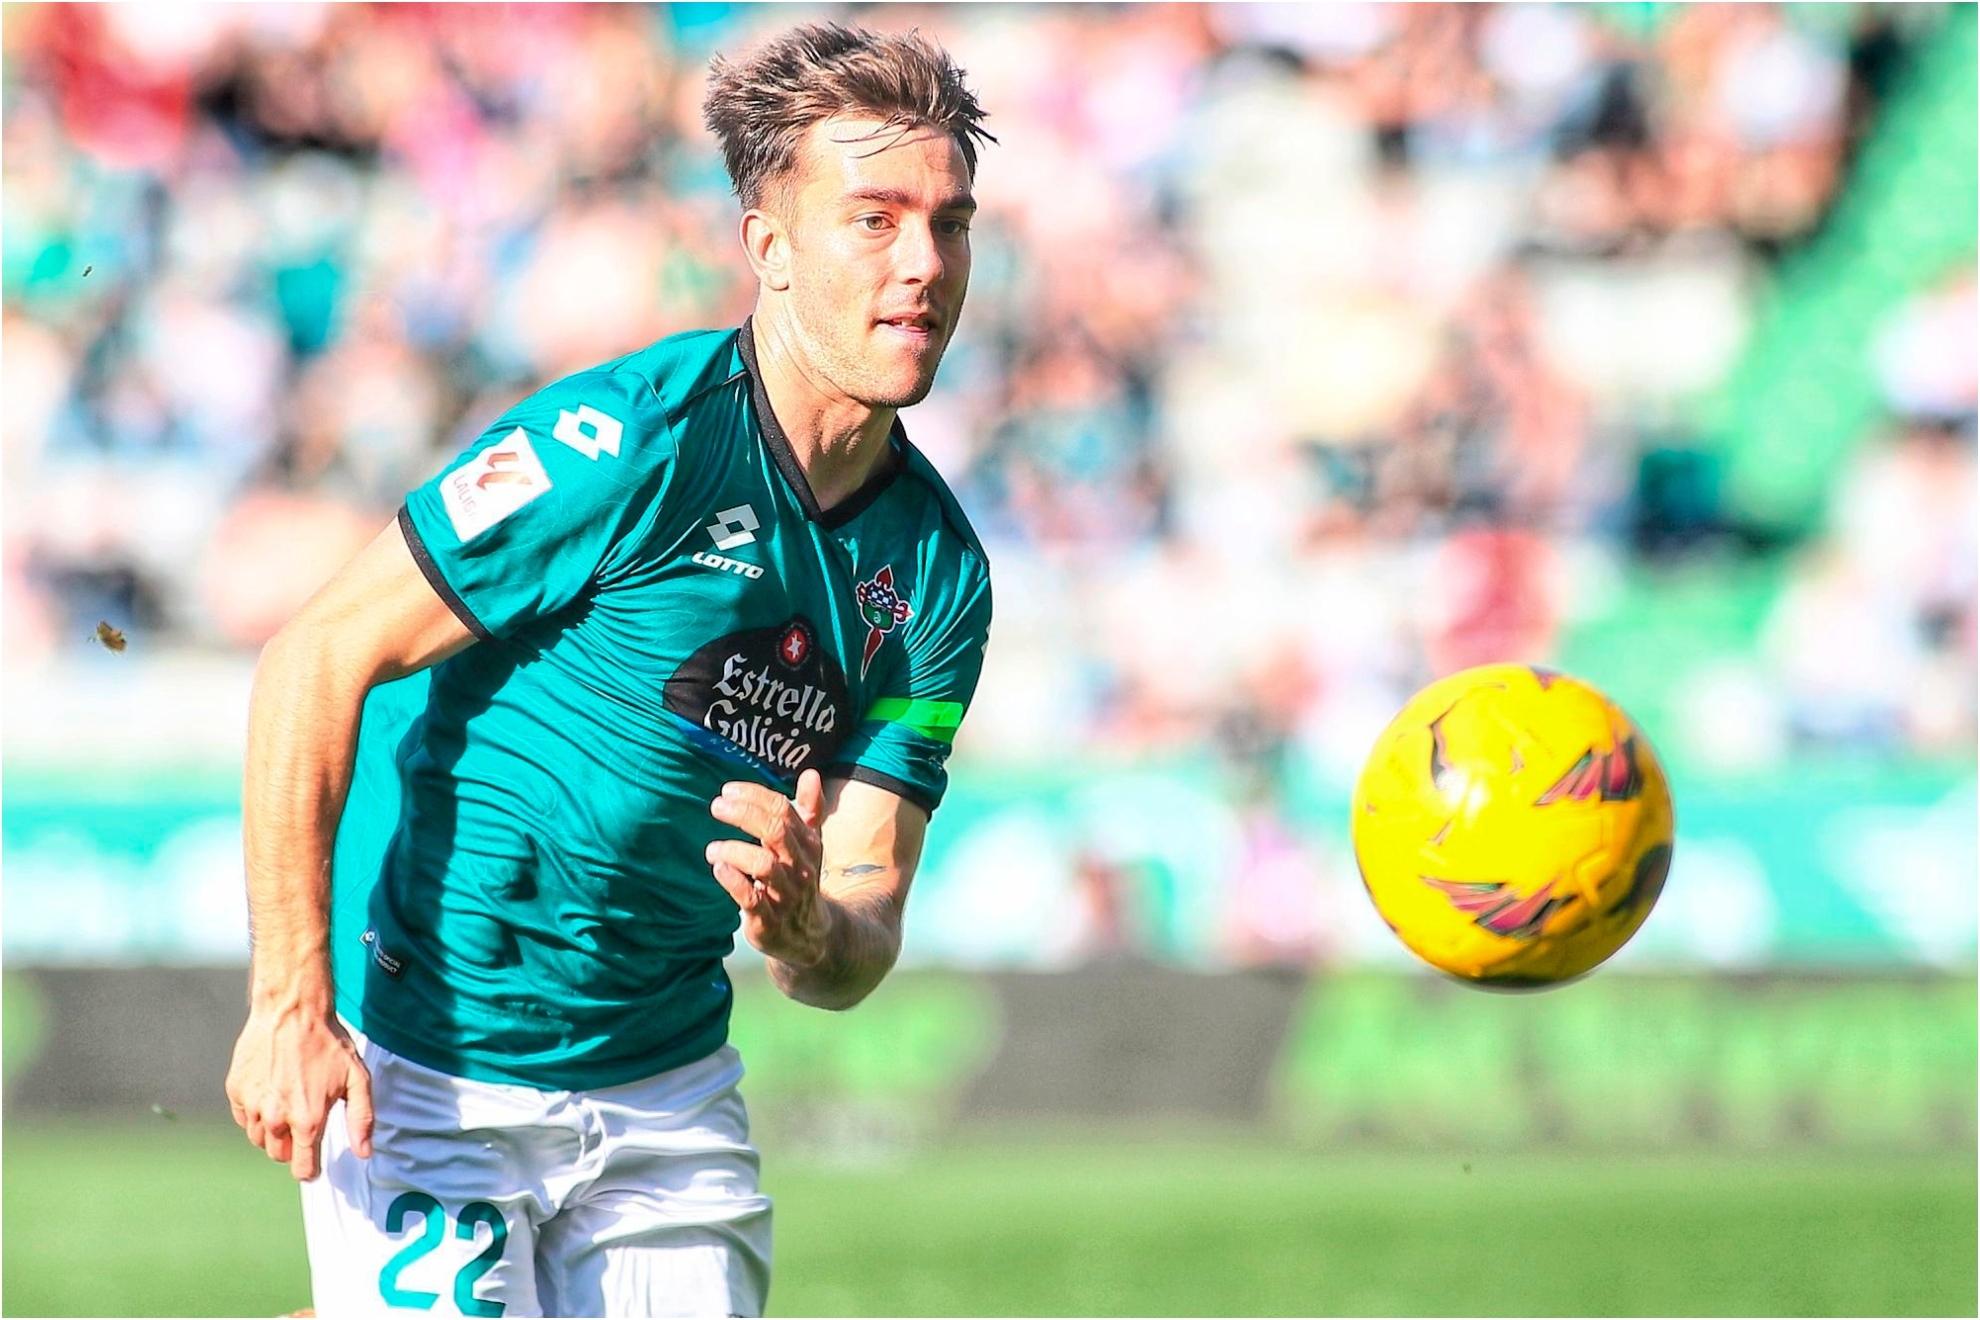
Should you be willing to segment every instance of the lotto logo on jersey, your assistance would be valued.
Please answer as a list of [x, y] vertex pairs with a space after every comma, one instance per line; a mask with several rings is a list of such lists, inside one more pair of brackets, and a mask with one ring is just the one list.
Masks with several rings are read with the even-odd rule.
[[441, 498], [455, 532], [463, 543], [472, 540], [551, 488], [550, 478], [520, 426], [503, 440], [487, 447], [441, 482]]

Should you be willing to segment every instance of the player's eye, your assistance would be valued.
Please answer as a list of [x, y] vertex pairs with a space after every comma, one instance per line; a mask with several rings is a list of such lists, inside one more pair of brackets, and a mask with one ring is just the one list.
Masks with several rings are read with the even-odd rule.
[[937, 219], [935, 226], [936, 232], [946, 237], [957, 237], [967, 234], [971, 228], [968, 220], [954, 217]]
[[878, 214], [869, 214], [858, 217], [855, 223], [869, 232], [880, 232], [888, 226], [888, 217]]

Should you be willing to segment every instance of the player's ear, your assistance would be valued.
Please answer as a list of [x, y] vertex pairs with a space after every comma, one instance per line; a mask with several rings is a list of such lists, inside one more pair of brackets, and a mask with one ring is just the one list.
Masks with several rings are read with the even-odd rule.
[[759, 282], [767, 288], [780, 292], [787, 291], [791, 285], [790, 266], [790, 244], [788, 230], [780, 217], [763, 208], [754, 208], [744, 213], [741, 222], [741, 235], [744, 251]]

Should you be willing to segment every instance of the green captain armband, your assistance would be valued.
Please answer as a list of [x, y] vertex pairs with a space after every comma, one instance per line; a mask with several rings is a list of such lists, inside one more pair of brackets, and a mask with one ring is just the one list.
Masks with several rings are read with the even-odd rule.
[[897, 724], [933, 741], [951, 744], [963, 718], [964, 708], [961, 702], [910, 699], [889, 697], [876, 700], [867, 713], [865, 720]]

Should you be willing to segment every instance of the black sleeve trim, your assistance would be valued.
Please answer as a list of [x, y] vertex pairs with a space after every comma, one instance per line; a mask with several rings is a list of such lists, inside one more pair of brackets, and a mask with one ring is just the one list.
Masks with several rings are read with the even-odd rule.
[[924, 789], [863, 765], [843, 764], [828, 767], [824, 773], [870, 784], [894, 793], [922, 808], [932, 816], [937, 808], [938, 800]]
[[455, 615], [480, 640], [495, 640], [494, 634], [486, 628], [448, 582], [427, 548], [410, 514], [409, 505], [401, 505], [397, 518], [400, 528], [415, 561], [431, 587]]

